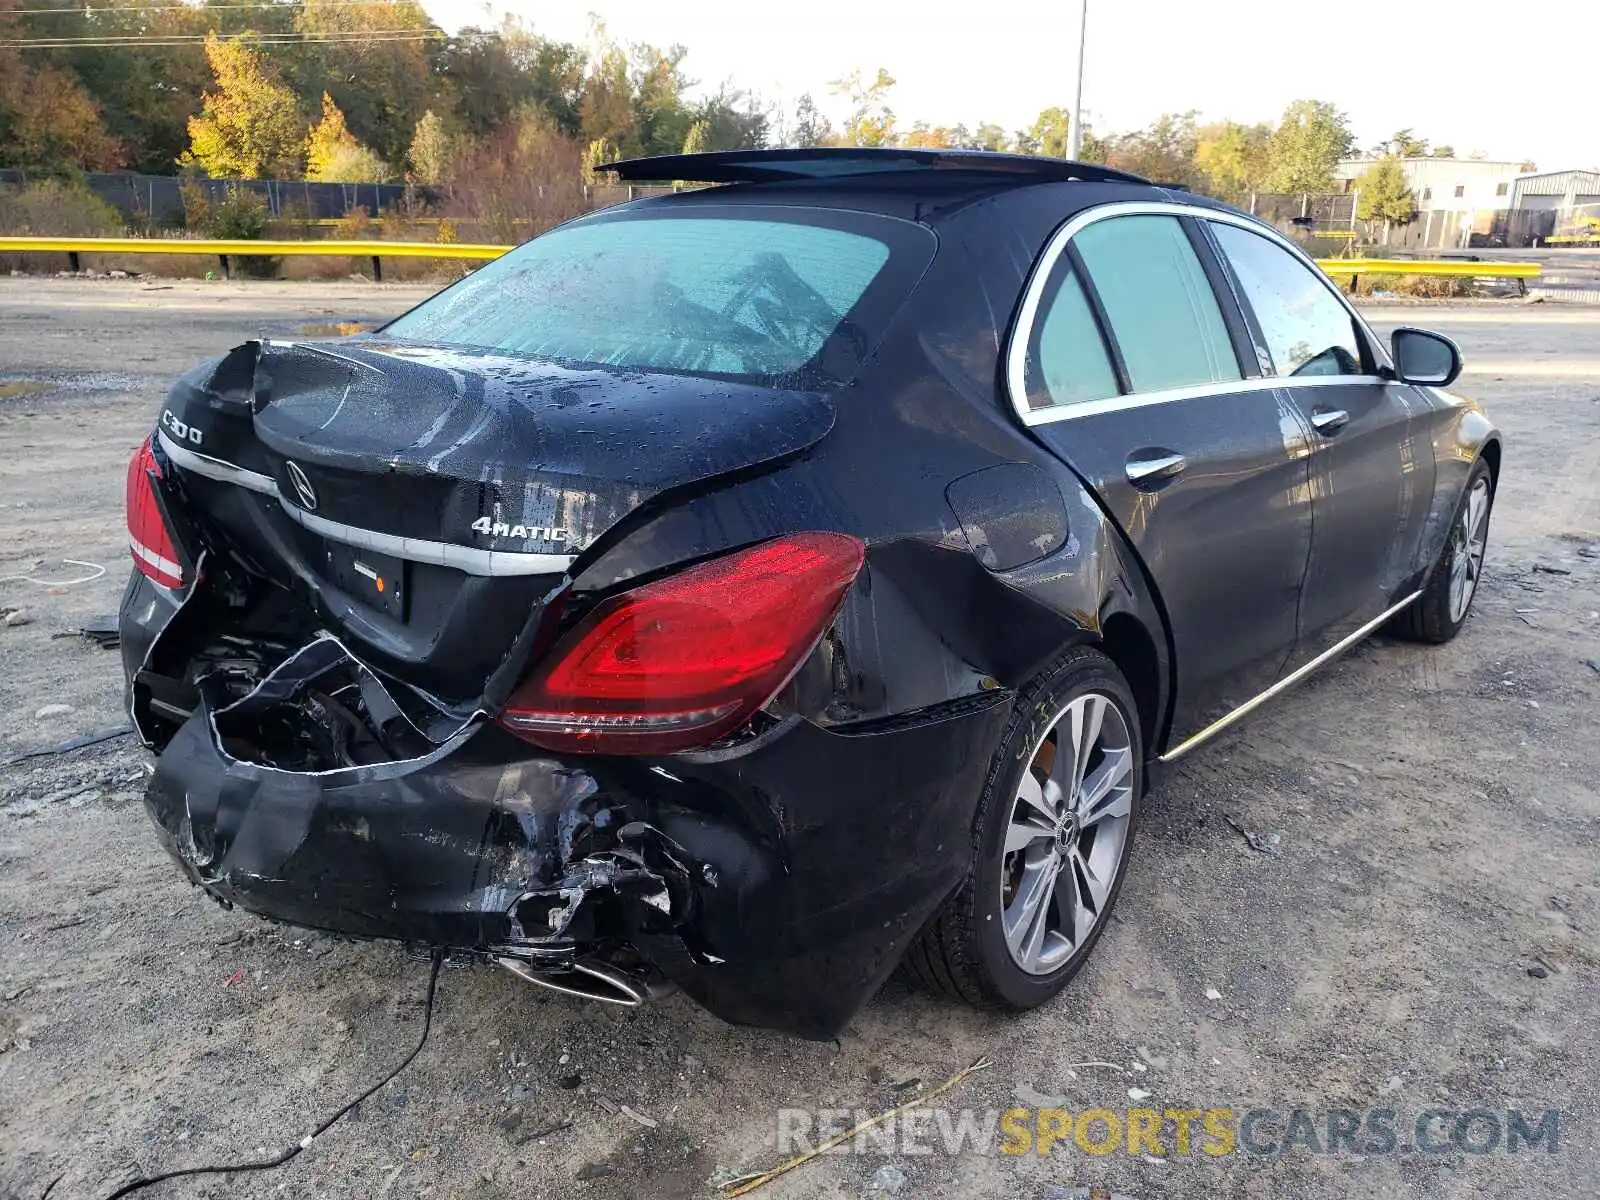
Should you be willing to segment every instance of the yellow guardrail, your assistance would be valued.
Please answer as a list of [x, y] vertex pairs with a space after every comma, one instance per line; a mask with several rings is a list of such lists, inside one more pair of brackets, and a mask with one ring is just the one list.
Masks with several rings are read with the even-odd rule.
[[416, 242], [364, 240], [254, 240], [126, 238], [69, 238], [0, 236], [0, 252], [66, 252], [73, 270], [78, 270], [80, 253], [125, 255], [141, 254], [218, 256], [224, 277], [230, 276], [229, 258], [256, 256], [333, 256], [366, 257], [371, 260], [375, 279], [382, 280], [380, 257], [486, 260], [497, 258], [513, 247], [495, 244]]
[[0, 237], [0, 251], [132, 254], [272, 256], [334, 256], [433, 257], [486, 260], [498, 257], [513, 247], [494, 244], [385, 241], [373, 240], [239, 240], [199, 239], [6, 237]]
[[1346, 277], [1362, 275], [1417, 275], [1522, 279], [1537, 278], [1543, 273], [1540, 264], [1531, 262], [1452, 260], [1360, 259], [1318, 259], [1318, 264], [1329, 276]]
[[[246, 240], [123, 238], [65, 238], [0, 236], [0, 252], [66, 252], [74, 270], [78, 269], [79, 254], [108, 254], [207, 255], [219, 257], [225, 277], [229, 273], [228, 258], [242, 256], [331, 256], [368, 257], [372, 262], [375, 279], [381, 279], [380, 258], [424, 258], [486, 261], [496, 258], [514, 247], [499, 244], [415, 242], [370, 240]], [[1541, 265], [1532, 262], [1339, 258], [1317, 260], [1319, 266], [1332, 277], [1353, 279], [1363, 275], [1423, 275], [1527, 280], [1541, 276]]]

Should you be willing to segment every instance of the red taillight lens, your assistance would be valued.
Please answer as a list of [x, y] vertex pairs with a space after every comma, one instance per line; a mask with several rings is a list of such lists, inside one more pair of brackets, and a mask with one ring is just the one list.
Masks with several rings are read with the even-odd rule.
[[133, 562], [137, 570], [158, 584], [175, 589], [183, 585], [183, 571], [175, 544], [162, 516], [155, 494], [152, 476], [159, 478], [160, 469], [147, 439], [134, 454], [128, 466], [126, 486], [126, 516]]
[[569, 633], [512, 696], [500, 719], [504, 727], [545, 748], [565, 751], [620, 754], [662, 753], [702, 746], [734, 730], [774, 696], [815, 645], [862, 565], [864, 548], [858, 540], [840, 534], [811, 532], [788, 536], [720, 558], [606, 600]]

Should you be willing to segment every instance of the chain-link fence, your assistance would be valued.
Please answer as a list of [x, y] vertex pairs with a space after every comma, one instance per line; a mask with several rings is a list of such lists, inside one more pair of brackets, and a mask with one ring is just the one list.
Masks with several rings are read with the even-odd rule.
[[[195, 179], [191, 181], [208, 203], [223, 199], [229, 189], [240, 188], [262, 196], [270, 217], [327, 222], [343, 218], [363, 207], [370, 217], [386, 211], [416, 212], [441, 209], [449, 201], [450, 189], [401, 184], [312, 182], [308, 181]], [[81, 177], [88, 190], [121, 212], [131, 225], [182, 229], [186, 220], [182, 192], [184, 178], [121, 172], [89, 172]], [[649, 195], [671, 193], [673, 186], [595, 185], [582, 189], [588, 207], [598, 208]], [[17, 168], [0, 168], [0, 185], [24, 186], [40, 177]]]
[[1558, 208], [1474, 209], [1458, 211], [1436, 210], [1417, 212], [1409, 222], [1361, 221], [1357, 216], [1359, 191], [1344, 193], [1257, 193], [1240, 202], [1241, 206], [1323, 256], [1338, 254], [1343, 249], [1388, 249], [1410, 251], [1485, 248], [1531, 248], [1550, 245], [1600, 245], [1600, 202]]

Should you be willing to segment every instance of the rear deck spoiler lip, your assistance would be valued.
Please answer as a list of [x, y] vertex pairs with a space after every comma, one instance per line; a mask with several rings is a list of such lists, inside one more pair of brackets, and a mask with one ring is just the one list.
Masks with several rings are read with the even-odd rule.
[[395, 535], [333, 521], [308, 512], [286, 501], [273, 478], [180, 446], [160, 430], [157, 435], [163, 453], [179, 467], [215, 481], [229, 483], [276, 499], [287, 516], [318, 535], [347, 545], [411, 561], [453, 568], [478, 577], [564, 574], [576, 560], [576, 555], [494, 550]]

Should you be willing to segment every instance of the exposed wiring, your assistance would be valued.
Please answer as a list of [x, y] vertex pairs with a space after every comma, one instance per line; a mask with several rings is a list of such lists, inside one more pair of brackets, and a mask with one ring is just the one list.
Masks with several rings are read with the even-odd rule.
[[39, 579], [28, 573], [0, 577], [0, 583], [19, 581], [47, 587], [60, 587], [71, 586], [95, 580], [106, 574], [107, 568], [102, 565], [85, 561], [65, 558], [61, 560], [67, 564], [84, 568], [92, 572], [77, 578], [62, 580]]
[[716, 1185], [727, 1197], [743, 1196], [760, 1188], [782, 1175], [822, 1155], [859, 1134], [911, 1108], [924, 1105], [933, 1098], [959, 1085], [972, 1075], [995, 1065], [986, 1057], [982, 1057], [938, 1085], [873, 1117], [862, 1120], [843, 1132], [820, 1143], [809, 1150], [793, 1157], [768, 1170], [744, 1175], [726, 1180]]
[[225, 1174], [272, 1170], [291, 1161], [355, 1107], [373, 1095], [400, 1074], [416, 1058], [427, 1042], [431, 1026], [437, 981], [444, 957], [443, 948], [433, 951], [425, 999], [422, 1031], [418, 1042], [402, 1060], [382, 1078], [339, 1109], [303, 1138], [273, 1158], [254, 1162], [183, 1168], [143, 1177], [124, 1185], [108, 1195], [105, 1200], [116, 1200], [168, 1180], [198, 1175]]

